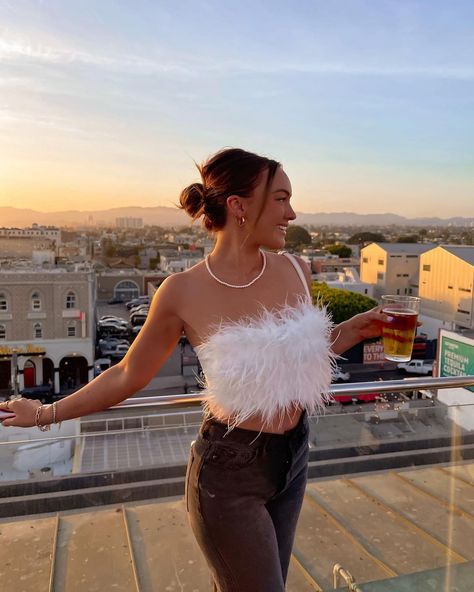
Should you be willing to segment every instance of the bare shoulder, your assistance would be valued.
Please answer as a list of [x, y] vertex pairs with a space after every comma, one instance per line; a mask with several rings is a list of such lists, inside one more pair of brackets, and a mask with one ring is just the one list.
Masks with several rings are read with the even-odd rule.
[[[294, 260], [296, 260], [298, 265], [299, 265], [309, 283], [311, 282], [311, 273], [310, 269], [308, 265], [299, 255], [291, 254]], [[288, 266], [292, 264], [288, 259], [288, 257], [284, 256], [283, 251], [282, 252], [276, 253], [272, 252], [269, 256], [273, 257], [276, 262], [281, 262], [280, 265]]]
[[162, 305], [166, 304], [178, 311], [182, 304], [186, 305], [186, 299], [194, 290], [196, 284], [204, 274], [203, 273], [204, 262], [200, 262], [184, 272], [176, 272], [166, 278], [159, 287], [153, 300], [158, 300]]

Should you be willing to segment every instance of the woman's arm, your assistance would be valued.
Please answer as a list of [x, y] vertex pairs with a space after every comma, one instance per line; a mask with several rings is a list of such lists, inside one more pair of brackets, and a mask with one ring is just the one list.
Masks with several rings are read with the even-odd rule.
[[382, 312], [381, 307], [376, 307], [368, 311], [356, 315], [350, 319], [339, 324], [334, 327], [331, 334], [332, 346], [332, 350], [337, 354], [341, 354], [363, 340], [381, 336], [382, 332], [383, 323], [385, 316]]
[[[173, 351], [182, 333], [183, 323], [178, 313], [180, 297], [183, 293], [179, 274], [175, 274], [164, 281], [154, 296], [146, 322], [124, 358], [116, 365], [110, 368], [79, 390], [56, 403], [57, 422], [90, 414], [107, 408], [117, 404], [145, 386], [153, 377]], [[4, 420], [3, 425], [27, 427], [35, 425], [35, 414], [40, 402], [26, 399], [8, 402], [8, 410], [16, 413], [16, 417]], [[46, 406], [41, 415], [41, 425], [53, 422], [51, 406]], [[1, 403], [0, 408], [6, 409], [6, 403]]]

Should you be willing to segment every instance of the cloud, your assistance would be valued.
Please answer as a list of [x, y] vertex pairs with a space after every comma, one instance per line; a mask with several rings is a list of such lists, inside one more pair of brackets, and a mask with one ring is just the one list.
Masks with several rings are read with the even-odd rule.
[[246, 60], [228, 59], [215, 60], [215, 56], [197, 58], [195, 55], [182, 55], [172, 58], [122, 54], [108, 55], [76, 48], [46, 45], [42, 43], [34, 43], [25, 37], [8, 35], [5, 30], [0, 30], [0, 63], [21, 60], [36, 61], [56, 65], [82, 64], [113, 71], [144, 75], [165, 74], [195, 77], [201, 74], [217, 74], [225, 77], [237, 74], [288, 74], [292, 73], [379, 77], [411, 77], [468, 80], [474, 80], [474, 68], [460, 65], [434, 65], [430, 64], [416, 66], [409, 64], [389, 65], [336, 62], [322, 62], [306, 60], [296, 62], [275, 58], [269, 60], [254, 58]]

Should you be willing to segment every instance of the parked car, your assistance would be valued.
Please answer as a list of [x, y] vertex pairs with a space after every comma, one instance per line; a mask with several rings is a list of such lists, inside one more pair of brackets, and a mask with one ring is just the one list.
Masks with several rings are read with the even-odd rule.
[[139, 312], [132, 315], [131, 314], [130, 321], [132, 327], [139, 325], [143, 325], [145, 322], [147, 318], [147, 314], [145, 313]]
[[105, 315], [101, 317], [100, 316], [99, 322], [104, 321], [112, 320], [121, 321], [125, 321], [125, 319], [115, 315]]
[[130, 310], [133, 307], [142, 304], [149, 304], [151, 300], [149, 296], [140, 296], [137, 298], [133, 299], [130, 301], [126, 303], [126, 308]]
[[124, 357], [128, 351], [130, 347], [129, 345], [121, 344], [120, 344], [116, 346], [116, 348], [109, 355], [113, 358], [118, 358], [120, 359]]
[[114, 346], [120, 344], [125, 344], [130, 345], [128, 340], [116, 337], [105, 337], [107, 338], [99, 339], [98, 343], [99, 347], [108, 345], [110, 346]]
[[349, 380], [351, 376], [349, 372], [344, 372], [341, 368], [340, 366], [337, 366], [333, 374], [333, 381], [347, 381]]
[[99, 335], [126, 335], [129, 329], [128, 325], [126, 326], [108, 322], [98, 325], [98, 329]]
[[94, 365], [94, 376], [98, 376], [103, 372], [108, 369], [111, 365], [111, 361], [110, 358], [99, 358], [95, 360]]
[[40, 385], [32, 387], [25, 387], [20, 393], [23, 397], [31, 399], [38, 399], [44, 404], [50, 404], [53, 400], [53, 390], [52, 386], [46, 385]]
[[101, 326], [105, 324], [114, 324], [120, 326], [128, 326], [128, 321], [127, 321], [123, 319], [107, 318], [109, 319], [99, 320], [98, 322], [98, 326]]
[[419, 360], [413, 360], [397, 364], [397, 368], [408, 373], [418, 374], [423, 375], [432, 375], [433, 371], [433, 361]]
[[123, 304], [123, 302], [124, 302], [122, 298], [117, 298], [115, 297], [108, 301], [108, 304]]
[[149, 310], [149, 305], [147, 304], [143, 304], [133, 307], [129, 310], [129, 314], [133, 314], [133, 313], [145, 311], [148, 312]]

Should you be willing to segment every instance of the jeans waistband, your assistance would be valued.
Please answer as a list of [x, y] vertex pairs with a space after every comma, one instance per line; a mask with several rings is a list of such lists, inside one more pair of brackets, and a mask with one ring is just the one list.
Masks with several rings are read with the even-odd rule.
[[211, 416], [204, 420], [200, 429], [200, 435], [206, 440], [220, 440], [236, 442], [257, 447], [264, 446], [269, 442], [273, 443], [298, 440], [306, 436], [308, 432], [308, 422], [306, 409], [302, 413], [297, 425], [291, 429], [281, 434], [262, 431], [249, 430], [237, 427], [230, 430], [227, 424], [221, 422]]

